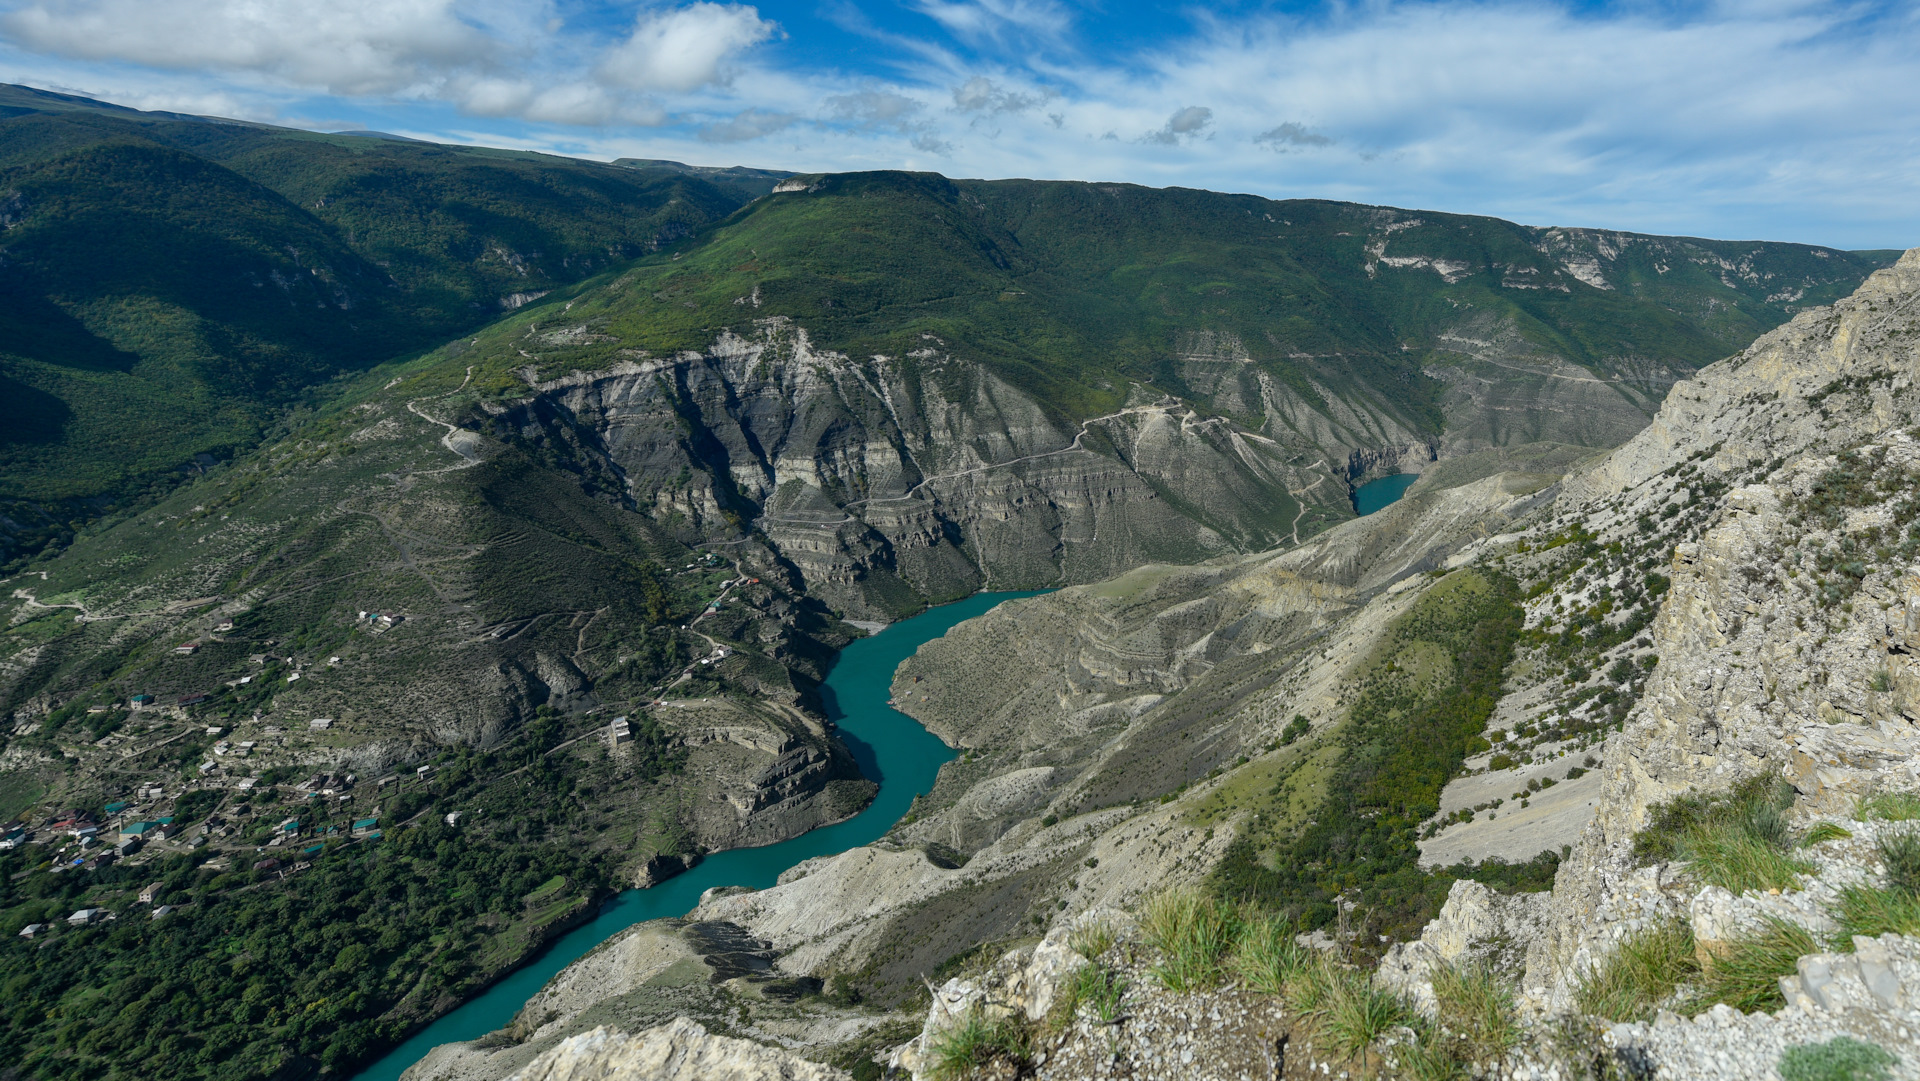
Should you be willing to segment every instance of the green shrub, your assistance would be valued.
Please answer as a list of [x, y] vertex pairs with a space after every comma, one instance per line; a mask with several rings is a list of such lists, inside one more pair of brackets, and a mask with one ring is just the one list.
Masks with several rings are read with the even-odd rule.
[[1284, 994], [1288, 981], [1297, 976], [1312, 961], [1312, 951], [1297, 944], [1292, 926], [1277, 916], [1243, 917], [1230, 962], [1231, 968], [1252, 990], [1267, 994]]
[[1819, 947], [1809, 932], [1797, 925], [1769, 917], [1767, 926], [1757, 933], [1731, 941], [1708, 965], [1702, 979], [1702, 1004], [1723, 1003], [1745, 1012], [1770, 1011], [1786, 1005], [1778, 985], [1780, 977], [1793, 974], [1799, 957], [1818, 951]]
[[1920, 792], [1905, 791], [1877, 793], [1864, 797], [1857, 803], [1854, 817], [1859, 820], [1911, 821], [1920, 819]]
[[1647, 928], [1623, 940], [1605, 962], [1581, 978], [1575, 999], [1582, 1012], [1614, 1021], [1649, 1020], [1657, 1008], [1669, 999], [1681, 983], [1697, 978], [1699, 971], [1691, 927], [1683, 920], [1673, 920]]
[[1223, 964], [1233, 942], [1236, 921], [1230, 909], [1192, 889], [1176, 889], [1159, 894], [1148, 903], [1142, 922], [1149, 941], [1160, 950], [1163, 959], [1152, 970], [1165, 988], [1177, 992], [1198, 991], [1216, 986], [1223, 976]]
[[1778, 1071], [1783, 1081], [1887, 1081], [1899, 1058], [1881, 1047], [1846, 1036], [1840, 1036], [1825, 1042], [1789, 1048], [1782, 1054], [1778, 1064]]

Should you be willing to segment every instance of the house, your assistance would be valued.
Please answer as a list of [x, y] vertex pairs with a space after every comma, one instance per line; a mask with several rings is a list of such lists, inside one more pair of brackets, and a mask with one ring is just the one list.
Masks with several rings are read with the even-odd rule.
[[463, 811], [454, 811], [448, 813], [445, 817], [445, 821], [448, 826], [455, 826], [463, 815]]
[[179, 697], [177, 704], [183, 706], [189, 706], [203, 703], [208, 700], [209, 695], [202, 693], [196, 693]]
[[148, 832], [158, 826], [158, 822], [140, 821], [128, 823], [122, 826], [120, 832], [120, 841], [125, 841], [145, 838]]
[[289, 818], [281, 823], [278, 828], [284, 832], [290, 833], [297, 832], [300, 827], [300, 821], [296, 818]]
[[199, 644], [198, 642], [190, 642], [174, 647], [173, 652], [177, 654], [190, 655], [197, 651]]
[[144, 841], [138, 837], [122, 839], [116, 846], [114, 852], [117, 857], [123, 858], [139, 852], [144, 845]]
[[162, 820], [160, 824], [148, 833], [148, 840], [168, 840], [180, 833], [180, 827], [169, 820]]
[[127, 802], [113, 802], [105, 805], [103, 809], [105, 813], [110, 815], [119, 813], [132, 805]]
[[153, 696], [146, 694], [136, 694], [131, 697], [130, 701], [134, 709], [138, 709], [154, 702]]
[[377, 826], [378, 816], [353, 821], [351, 825], [351, 833], [356, 836], [362, 836], [371, 831]]
[[622, 716], [614, 719], [609, 726], [609, 735], [612, 742], [616, 745], [630, 742], [632, 738], [632, 733], [628, 717]]
[[164, 884], [156, 881], [143, 888], [138, 895], [138, 902], [145, 904], [150, 904], [157, 898], [164, 888]]
[[214, 630], [220, 633], [228, 632], [234, 629], [234, 621], [230, 619], [226, 619], [216, 624]]
[[14, 832], [0, 839], [0, 851], [11, 851], [26, 843], [26, 834], [19, 832]]
[[331, 718], [315, 718], [309, 721], [309, 726], [311, 730], [322, 731], [329, 729], [333, 722]]
[[84, 926], [103, 920], [107, 915], [106, 910], [98, 908], [84, 908], [75, 912], [68, 917], [68, 921], [71, 925]]
[[271, 857], [255, 862], [252, 866], [252, 871], [269, 871], [279, 867], [281, 861], [276, 858]]
[[177, 911], [176, 907], [171, 905], [161, 905], [152, 910], [150, 915], [150, 919], [157, 920]]
[[32, 923], [23, 928], [19, 933], [19, 936], [25, 938], [32, 938], [44, 931], [48, 930], [48, 925], [39, 923]]
[[207, 726], [205, 735], [217, 737], [223, 735], [225, 730], [223, 726]]
[[416, 776], [421, 779], [426, 779], [433, 770], [433, 765], [423, 765], [416, 768]]
[[377, 782], [377, 787], [384, 787], [395, 783], [399, 780], [398, 775], [394, 774], [390, 774], [380, 778]]

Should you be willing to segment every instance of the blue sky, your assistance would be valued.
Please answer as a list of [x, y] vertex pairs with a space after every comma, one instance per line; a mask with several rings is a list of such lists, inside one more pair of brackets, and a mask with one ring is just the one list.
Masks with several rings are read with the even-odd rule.
[[1541, 2], [1170, 3], [1153, 0], [840, 0], [754, 4], [636, 0], [0, 0], [0, 78], [153, 108], [210, 113], [319, 129], [370, 128], [437, 140], [532, 148], [602, 159], [635, 156], [816, 171], [906, 167], [962, 176], [1119, 180], [1489, 214], [1526, 222], [1871, 247], [1920, 245], [1920, 2], [1545, 3]]

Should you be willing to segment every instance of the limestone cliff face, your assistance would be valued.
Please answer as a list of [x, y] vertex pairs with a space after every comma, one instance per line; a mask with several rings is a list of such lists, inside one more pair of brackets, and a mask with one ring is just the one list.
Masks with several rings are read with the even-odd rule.
[[1420, 441], [1395, 422], [1356, 424], [1338, 432], [1309, 427], [1283, 441], [1139, 388], [1125, 408], [1078, 423], [1061, 422], [1027, 394], [977, 365], [946, 356], [935, 339], [906, 357], [856, 359], [812, 348], [803, 329], [771, 319], [751, 339], [727, 335], [703, 352], [630, 362], [537, 385], [535, 396], [492, 417], [493, 430], [571, 455], [582, 474], [615, 477], [629, 503], [694, 540], [757, 527], [797, 570], [807, 592], [853, 612], [882, 615], [910, 610], [919, 598], [952, 596], [980, 589], [1097, 580], [1149, 561], [1192, 562], [1231, 551], [1259, 550], [1346, 515], [1345, 461], [1351, 454]]
[[1801, 793], [1806, 813], [1840, 813], [1870, 787], [1904, 788], [1914, 784], [1920, 735], [1914, 724], [1920, 677], [1910, 661], [1920, 597], [1909, 569], [1863, 549], [1848, 612], [1816, 585], [1815, 557], [1875, 524], [1900, 530], [1883, 498], [1865, 499], [1831, 527], [1807, 519], [1803, 499], [1837, 461], [1827, 452], [1857, 448], [1892, 469], [1911, 469], [1920, 459], [1906, 430], [1920, 401], [1913, 384], [1920, 373], [1920, 251], [1870, 278], [1855, 296], [1828, 309], [1805, 313], [1734, 358], [1677, 387], [1653, 425], [1588, 473], [1569, 480], [1561, 508], [1618, 531], [1667, 501], [1654, 482], [1690, 454], [1727, 473], [1750, 461], [1789, 459], [1764, 482], [1732, 489], [1713, 529], [1673, 554], [1671, 593], [1653, 630], [1659, 660], [1638, 712], [1612, 751], [1597, 814], [1555, 882], [1551, 934], [1538, 942], [1529, 962], [1528, 985], [1548, 1005], [1564, 1005], [1570, 984], [1618, 932], [1619, 921], [1644, 918], [1645, 901], [1664, 896], [1677, 907], [1685, 899], [1646, 889], [1650, 872], [1635, 869], [1629, 850], [1652, 805], [1683, 793], [1715, 790], [1763, 772], [1787, 776]]
[[634, 1036], [603, 1028], [572, 1037], [512, 1075], [512, 1081], [752, 1081], [844, 1081], [848, 1074], [747, 1040], [711, 1035], [700, 1025], [684, 1017]]

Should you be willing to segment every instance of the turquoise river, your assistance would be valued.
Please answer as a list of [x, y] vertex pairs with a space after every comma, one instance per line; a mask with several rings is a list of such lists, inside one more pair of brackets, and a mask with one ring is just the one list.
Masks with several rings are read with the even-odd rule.
[[1399, 474], [1379, 478], [1361, 485], [1355, 490], [1353, 498], [1356, 511], [1361, 516], [1371, 515], [1401, 498], [1409, 487], [1420, 478], [1418, 474]]
[[864, 774], [881, 786], [873, 804], [852, 819], [765, 847], [729, 850], [709, 857], [695, 868], [650, 889], [625, 891], [610, 901], [592, 921], [558, 938], [546, 951], [481, 994], [431, 1024], [357, 1076], [355, 1081], [393, 1081], [437, 1044], [475, 1039], [508, 1023], [524, 1003], [554, 975], [611, 935], [641, 921], [685, 915], [707, 888], [726, 885], [768, 888], [782, 871], [802, 861], [863, 845], [880, 838], [906, 812], [915, 797], [930, 790], [940, 766], [953, 757], [953, 751], [913, 720], [887, 706], [893, 670], [924, 643], [1007, 600], [1036, 595], [1030, 592], [982, 593], [899, 622], [876, 635], [853, 642], [840, 655], [824, 685], [822, 699]]

